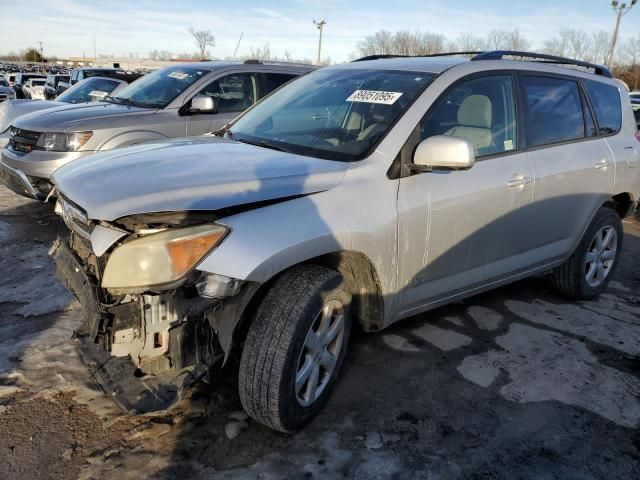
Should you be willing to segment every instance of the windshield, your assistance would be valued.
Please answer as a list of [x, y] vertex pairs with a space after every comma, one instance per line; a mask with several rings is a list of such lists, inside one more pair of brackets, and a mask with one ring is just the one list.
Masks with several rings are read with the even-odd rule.
[[92, 98], [88, 95], [93, 91], [97, 91], [109, 94], [121, 83], [114, 80], [103, 78], [95, 77], [93, 78], [84, 80], [77, 83], [56, 98], [56, 101], [58, 101], [75, 104], [76, 103], [84, 103], [92, 101]]
[[31, 86], [44, 86], [45, 82], [45, 80], [32, 80], [31, 82]]
[[8, 86], [8, 82], [4, 78], [0, 78], [0, 86]]
[[231, 126], [233, 138], [240, 141], [326, 159], [351, 161], [363, 158], [374, 148], [415, 99], [433, 80], [433, 74], [412, 72], [383, 70], [329, 69], [314, 72], [298, 79], [279, 90], [255, 106]]
[[201, 78], [210, 73], [208, 70], [190, 67], [180, 67], [176, 66], [162, 69], [149, 74], [137, 80], [121, 91], [114, 97], [109, 97], [108, 100], [113, 102], [148, 108], [164, 108], [179, 95], [190, 86]]

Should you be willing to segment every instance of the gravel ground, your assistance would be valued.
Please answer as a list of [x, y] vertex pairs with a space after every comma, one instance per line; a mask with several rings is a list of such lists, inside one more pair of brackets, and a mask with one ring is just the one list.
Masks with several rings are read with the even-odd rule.
[[625, 222], [625, 249], [619, 270], [608, 291], [596, 301], [569, 303], [553, 293], [543, 279], [531, 279], [410, 319], [376, 335], [354, 333], [343, 375], [326, 409], [306, 430], [292, 436], [275, 433], [243, 417], [237, 393], [237, 362], [232, 362], [208, 384], [200, 385], [170, 413], [136, 417], [122, 414], [93, 384], [78, 356], [71, 335], [80, 321], [80, 307], [56, 280], [46, 250], [64, 227], [49, 207], [16, 196], [0, 186], [0, 457], [0, 478], [24, 479], [41, 478], [236, 478], [247, 479], [306, 478], [491, 479], [640, 479], [640, 245], [640, 224], [632, 219]]

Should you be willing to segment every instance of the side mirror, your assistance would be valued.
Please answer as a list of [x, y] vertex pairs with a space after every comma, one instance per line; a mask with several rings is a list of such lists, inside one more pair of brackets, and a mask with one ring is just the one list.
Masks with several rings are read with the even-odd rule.
[[91, 101], [100, 101], [105, 99], [108, 95], [107, 93], [102, 91], [94, 90], [89, 93], [89, 98], [90, 96]]
[[468, 141], [457, 137], [441, 135], [437, 135], [428, 138], [419, 143], [414, 155], [413, 164], [418, 171], [428, 171], [432, 169], [450, 169], [454, 170], [469, 169], [474, 165], [475, 159], [474, 146]]
[[215, 105], [213, 99], [209, 96], [200, 94], [193, 97], [191, 101], [191, 105], [189, 109], [189, 113], [214, 113], [215, 109]]

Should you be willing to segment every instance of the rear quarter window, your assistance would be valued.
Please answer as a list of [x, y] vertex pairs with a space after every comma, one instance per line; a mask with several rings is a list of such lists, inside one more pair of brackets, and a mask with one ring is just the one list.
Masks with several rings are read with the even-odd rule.
[[622, 118], [621, 100], [618, 88], [613, 86], [590, 80], [585, 80], [584, 84], [595, 113], [599, 128], [600, 135], [611, 135], [619, 132], [621, 128]]

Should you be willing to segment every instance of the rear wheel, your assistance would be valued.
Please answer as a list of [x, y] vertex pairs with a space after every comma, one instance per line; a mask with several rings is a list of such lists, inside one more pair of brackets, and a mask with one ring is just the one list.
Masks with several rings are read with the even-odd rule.
[[337, 378], [346, 352], [351, 322], [351, 297], [344, 288], [341, 275], [337, 272], [320, 266], [305, 265], [292, 268], [277, 279], [260, 304], [248, 332], [242, 354], [239, 377], [239, 394], [244, 408], [251, 417], [270, 428], [285, 432], [291, 432], [300, 429], [315, 417], [326, 403]]
[[562, 265], [554, 271], [554, 283], [561, 293], [571, 298], [578, 299], [591, 299], [603, 292], [606, 288], [614, 272], [617, 265], [622, 246], [623, 230], [622, 223], [616, 211], [610, 208], [603, 207], [597, 213], [572, 256]]

